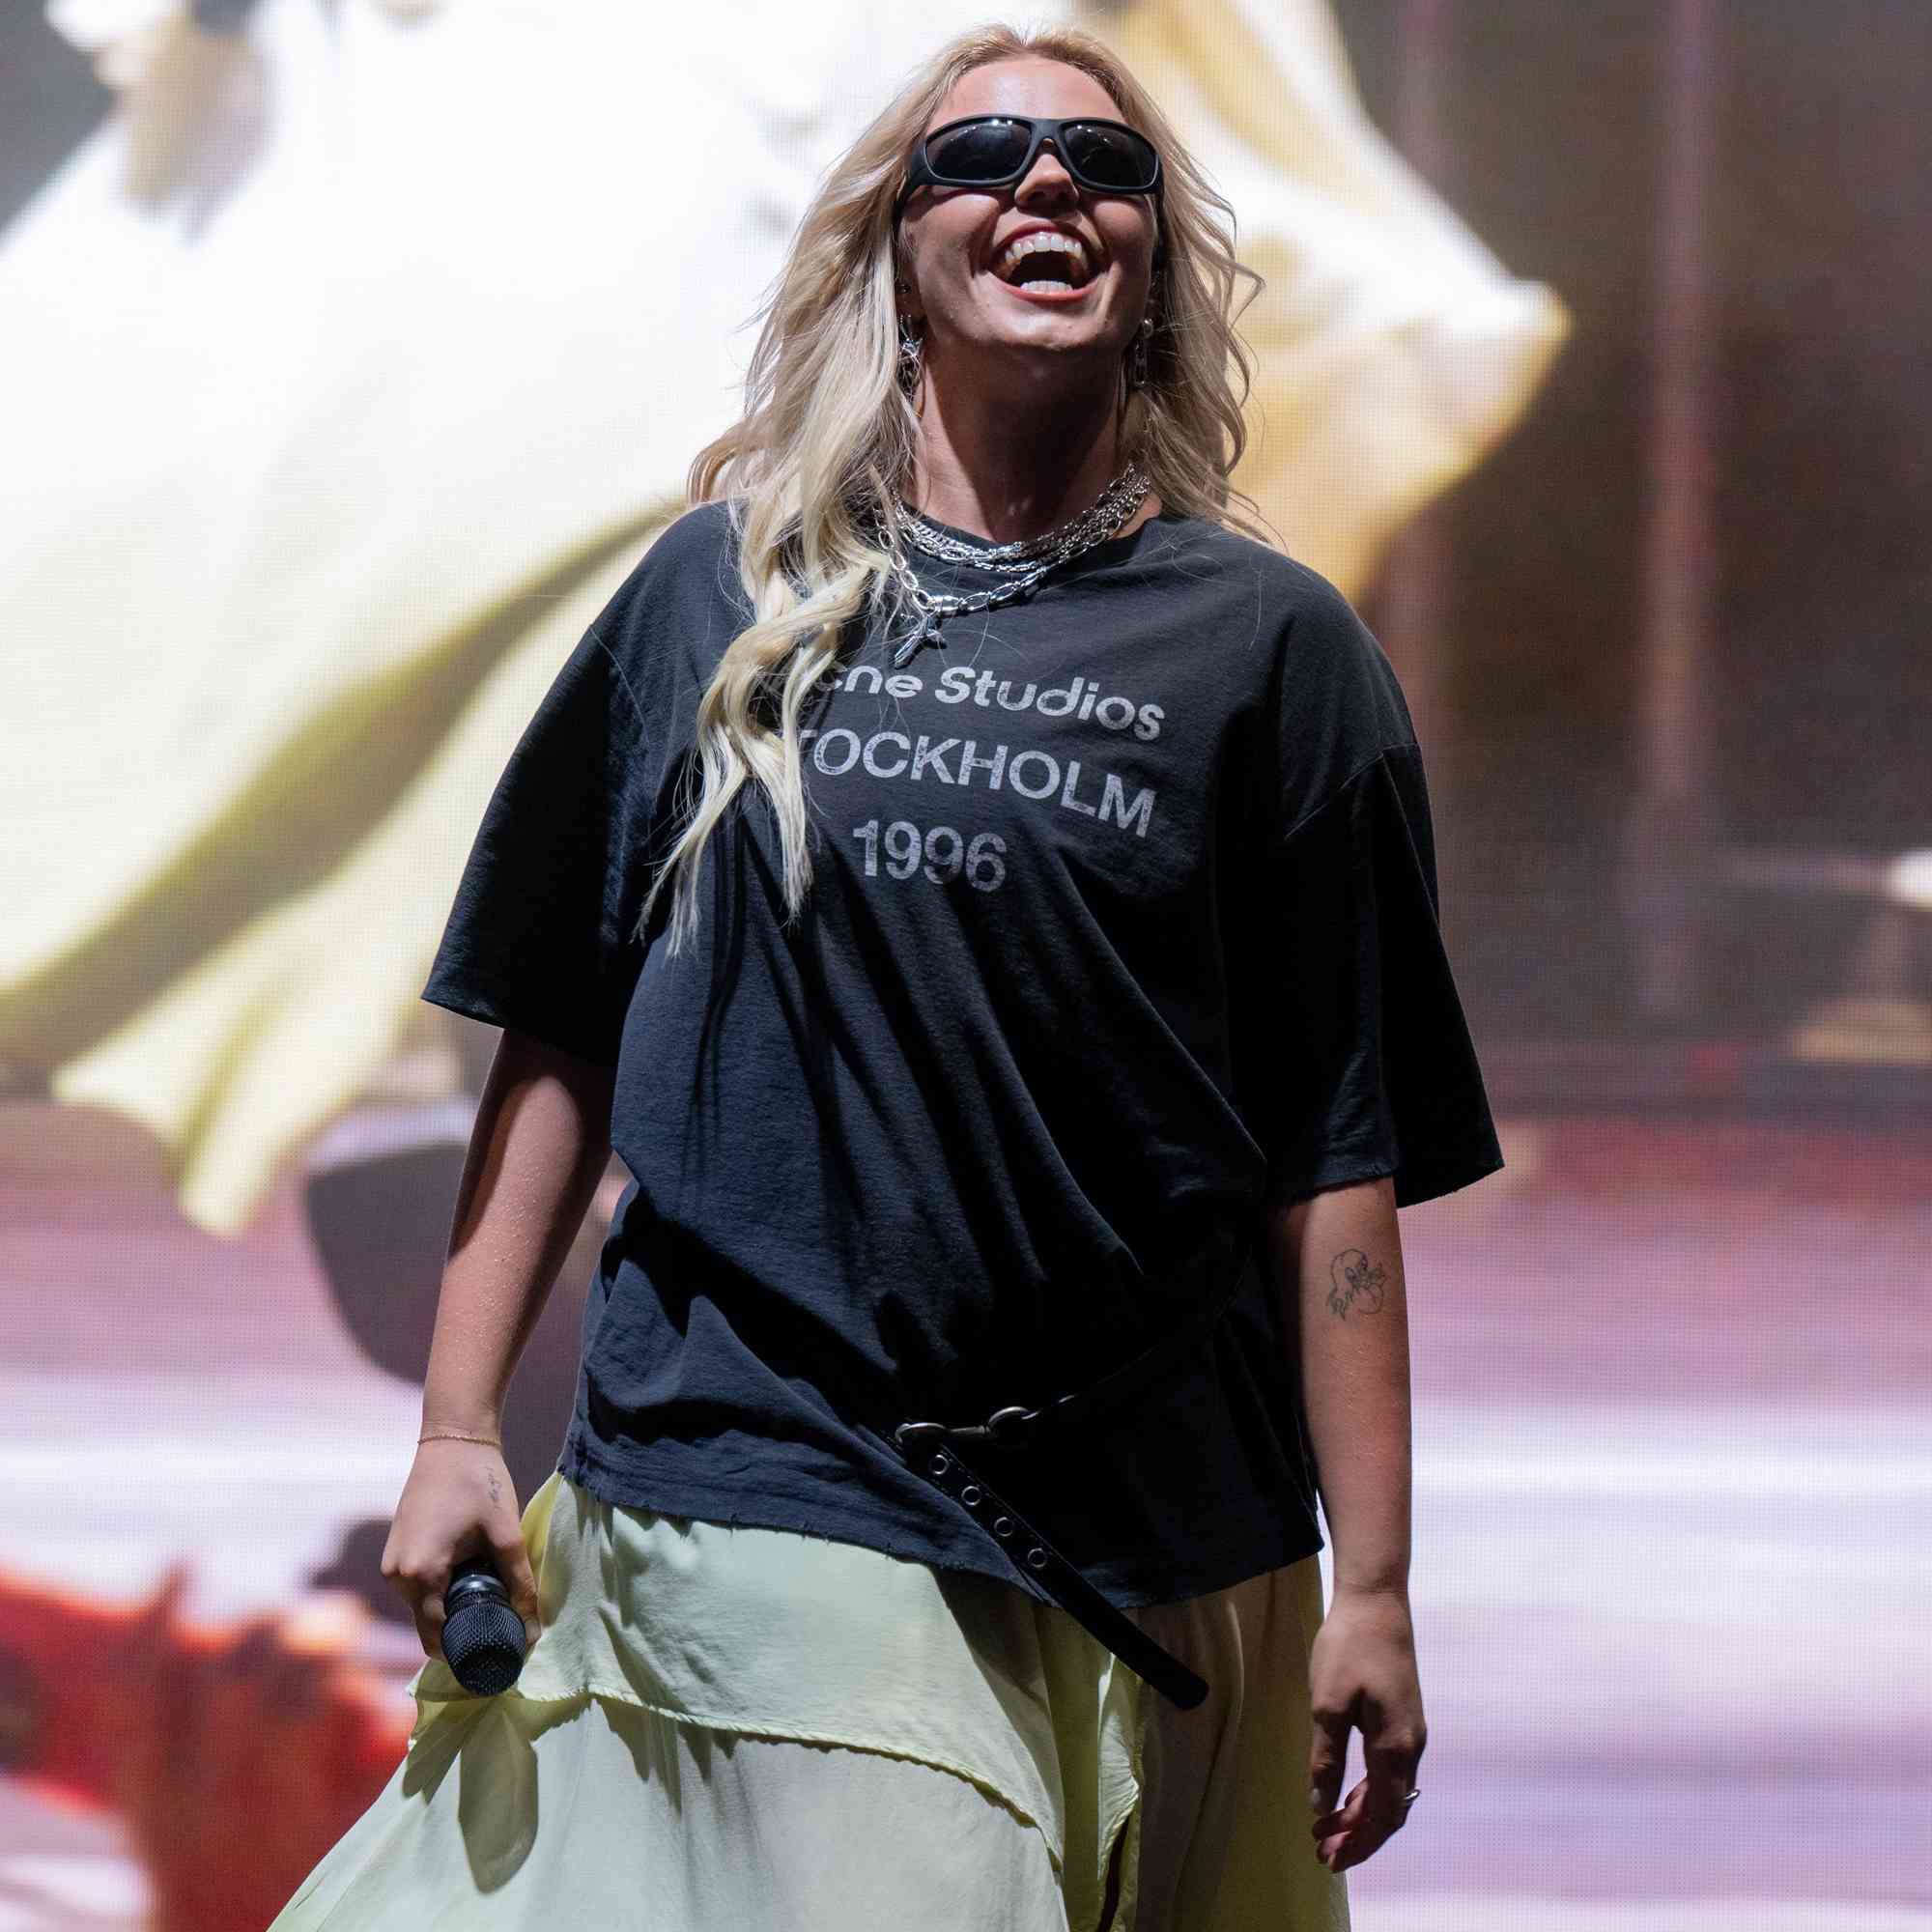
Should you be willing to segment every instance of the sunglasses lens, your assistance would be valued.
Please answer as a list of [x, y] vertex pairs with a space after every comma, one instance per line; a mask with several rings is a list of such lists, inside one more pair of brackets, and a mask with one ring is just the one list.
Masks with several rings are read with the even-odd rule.
[[[1026, 123], [988, 118], [956, 128], [928, 142], [927, 158], [933, 169], [947, 181], [962, 185], [997, 183], [1011, 176], [1024, 159], [1031, 134]], [[1100, 187], [1126, 190], [1151, 188], [1156, 172], [1153, 146], [1130, 130], [1081, 122], [1065, 129], [1067, 153], [1065, 157], [1089, 182]]]
[[1084, 174], [1106, 188], [1144, 189], [1151, 186], [1155, 172], [1154, 148], [1142, 136], [1124, 128], [1091, 124], [1080, 124], [1065, 130], [1071, 158]]
[[959, 183], [993, 182], [1011, 174], [1019, 166], [1029, 143], [1029, 131], [1025, 125], [1004, 120], [986, 120], [962, 125], [928, 142], [927, 158], [933, 169], [945, 179]]

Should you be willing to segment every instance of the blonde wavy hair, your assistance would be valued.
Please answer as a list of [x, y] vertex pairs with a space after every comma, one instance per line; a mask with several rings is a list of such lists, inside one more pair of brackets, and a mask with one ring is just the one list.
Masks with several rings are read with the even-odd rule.
[[[958, 80], [981, 65], [1027, 56], [1055, 60], [1092, 75], [1163, 156], [1163, 254], [1153, 273], [1147, 386], [1129, 391], [1122, 357], [1120, 452], [1138, 454], [1164, 507], [1276, 543], [1252, 498], [1229, 484], [1248, 440], [1243, 414], [1253, 368], [1234, 323], [1266, 284], [1234, 255], [1234, 209], [1212, 187], [1154, 101], [1104, 44], [1075, 28], [1019, 31], [995, 22], [946, 43], [829, 170], [778, 279], [745, 381], [745, 413], [695, 458], [687, 477], [687, 507], [738, 496], [739, 577], [755, 620], [730, 642], [697, 706], [696, 738], [703, 788], [645, 898], [637, 933], [644, 936], [662, 889], [676, 884], [668, 948], [674, 956], [696, 923], [696, 880], [706, 842], [749, 779], [768, 795], [781, 838], [786, 924], [797, 919], [811, 882], [799, 718], [819, 678], [836, 663], [846, 626], [873, 603], [891, 630], [910, 613], [895, 558], [903, 552], [888, 504], [913, 479], [921, 431], [914, 400], [900, 387], [896, 279], [910, 275], [892, 213], [914, 145]], [[1236, 309], [1234, 286], [1243, 277], [1254, 286]]]

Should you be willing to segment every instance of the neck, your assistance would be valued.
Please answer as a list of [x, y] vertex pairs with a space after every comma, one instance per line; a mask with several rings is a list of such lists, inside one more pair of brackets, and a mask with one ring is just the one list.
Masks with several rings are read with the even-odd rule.
[[[1091, 508], [1126, 465], [1120, 441], [1116, 374], [1098, 390], [1061, 385], [1051, 397], [1027, 398], [988, 393], [982, 385], [970, 397], [948, 385], [943, 371], [927, 366], [921, 396], [921, 445], [906, 500], [925, 516], [996, 544], [1023, 542], [1058, 527]], [[1128, 534], [1160, 509], [1151, 490], [1119, 534]]]

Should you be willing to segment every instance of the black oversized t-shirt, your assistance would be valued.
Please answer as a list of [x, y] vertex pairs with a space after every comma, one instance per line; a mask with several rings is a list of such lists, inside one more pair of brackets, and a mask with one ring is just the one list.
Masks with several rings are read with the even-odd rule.
[[[1211, 522], [1166, 513], [1056, 569], [1022, 601], [953, 618], [899, 670], [875, 621], [853, 625], [802, 720], [812, 887], [787, 924], [779, 827], [761, 789], [748, 783], [705, 848], [696, 942], [669, 955], [669, 885], [639, 939], [640, 901], [699, 787], [695, 711], [725, 647], [750, 623], [726, 500], [688, 511], [652, 545], [563, 668], [503, 774], [474, 844], [424, 998], [616, 1068], [611, 1143], [631, 1174], [590, 1286], [562, 1473], [606, 1500], [677, 1516], [806, 1532], [1037, 1588], [975, 1517], [903, 1463], [888, 1432], [911, 1417], [962, 1425], [1074, 1391], [1143, 1350], [1213, 1290], [1202, 1258], [1260, 1235], [1262, 1204], [1390, 1175], [1401, 1206], [1457, 1189], [1502, 1165], [1482, 1081], [1440, 937], [1429, 808], [1410, 719], [1387, 658], [1342, 595], [1319, 574]], [[1293, 1335], [1254, 1249], [1228, 1315], [1115, 1418], [1040, 1452], [984, 1451], [987, 1476], [1120, 1607], [1204, 1595], [1321, 1548]], [[1006, 580], [912, 553], [929, 591], [983, 591]]]

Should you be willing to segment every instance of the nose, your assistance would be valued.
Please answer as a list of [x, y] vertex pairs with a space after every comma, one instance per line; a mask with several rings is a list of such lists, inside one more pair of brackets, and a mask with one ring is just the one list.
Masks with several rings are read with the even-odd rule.
[[1063, 190], [1070, 188], [1077, 189], [1077, 185], [1062, 160], [1050, 137], [1043, 141], [1033, 167], [1014, 189], [1016, 199], [1041, 186]]

